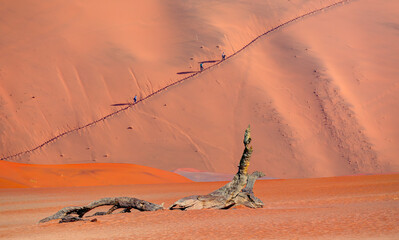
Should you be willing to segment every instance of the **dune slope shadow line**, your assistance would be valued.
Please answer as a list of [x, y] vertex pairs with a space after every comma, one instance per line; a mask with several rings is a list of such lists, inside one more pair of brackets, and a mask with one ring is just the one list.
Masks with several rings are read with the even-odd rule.
[[205, 61], [201, 61], [197, 63], [214, 63], [219, 61], [221, 60], [207, 60]]
[[181, 74], [186, 74], [195, 73], [199, 71], [186, 71], [184, 72], [178, 72], [175, 74], [183, 75]]
[[117, 104], [113, 104], [109, 106], [125, 106], [134, 104], [132, 103], [119, 103]]
[[[18, 153], [3, 157], [2, 156], [0, 160], [7, 160], [13, 158], [18, 157], [25, 154], [31, 153], [60, 138], [68, 134], [78, 131], [96, 124], [120, 113], [136, 105], [165, 90], [170, 87], [174, 86], [203, 72], [218, 65], [227, 60], [235, 56], [242, 51], [248, 47], [253, 43], [262, 37], [267, 35], [287, 25], [305, 17], [339, 5], [341, 5], [355, 0], [343, 0], [327, 6], [314, 10], [292, 19], [277, 26], [269, 30], [258, 36], [231, 55], [226, 57], [225, 61], [216, 61], [216, 63], [203, 69], [202, 71], [195, 72], [192, 74], [176, 81], [154, 92], [139, 100], [135, 103], [132, 103], [99, 119], [82, 126], [71, 129], [51, 138], [43, 143], [31, 149], [23, 151]], [[212, 62], [215, 60], [201, 62], [204, 63], [208, 62]], [[126, 104], [117, 105], [117, 106], [121, 106]]]

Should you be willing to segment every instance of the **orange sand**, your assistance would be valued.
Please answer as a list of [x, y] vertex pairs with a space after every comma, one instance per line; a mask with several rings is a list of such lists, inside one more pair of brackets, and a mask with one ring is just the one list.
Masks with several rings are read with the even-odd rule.
[[[281, 178], [331, 176], [364, 173], [399, 172], [399, 71], [399, 36], [397, 32], [399, 21], [399, 2], [395, 0], [376, 1], [368, 0], [356, 0], [297, 20], [259, 39], [247, 48], [217, 66], [160, 93], [119, 114], [78, 131], [66, 134], [40, 148], [36, 148], [54, 137], [97, 120], [121, 108], [110, 105], [131, 102], [136, 94], [139, 100], [198, 69], [198, 62], [220, 60], [223, 50], [229, 57], [258, 36], [278, 25], [319, 8], [338, 2], [338, 0], [254, 0], [249, 2], [236, 0], [172, 1], [155, 0], [141, 1], [64, 1], [0, 0], [0, 156], [5, 157], [33, 149], [37, 150], [7, 160], [16, 162], [46, 164], [88, 163], [97, 162], [131, 163], [172, 171], [178, 168], [193, 168], [210, 172], [234, 172], [242, 150], [242, 134], [248, 123], [252, 125], [254, 150], [252, 166], [272, 177]], [[204, 63], [206, 68], [214, 63]]]
[[99, 163], [82, 164], [48, 165], [23, 164], [0, 161], [0, 188], [53, 187], [91, 186], [106, 185], [150, 184], [171, 183], [180, 183], [191, 182], [190, 180], [177, 174], [157, 169], [131, 164]]
[[183, 211], [134, 212], [127, 214], [117, 214], [97, 217], [97, 222], [83, 222], [59, 224], [55, 221], [39, 225], [36, 223], [41, 219], [54, 213], [65, 206], [82, 205], [102, 197], [121, 196], [133, 196], [160, 204], [164, 201], [167, 206], [182, 197], [194, 194], [206, 194], [223, 185], [223, 182], [205, 183], [192, 183], [147, 185], [58, 188], [24, 189], [0, 189], [0, 238], [5, 239], [203, 239], [399, 239], [399, 175], [391, 175], [359, 176], [312, 179], [262, 180], [256, 182], [254, 192], [265, 202], [265, 208], [261, 209], [240, 208], [227, 210], [205, 210]]

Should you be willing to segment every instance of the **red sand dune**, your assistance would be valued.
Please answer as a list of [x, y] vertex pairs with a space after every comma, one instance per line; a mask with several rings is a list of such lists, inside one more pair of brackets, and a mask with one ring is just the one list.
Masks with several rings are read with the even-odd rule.
[[205, 183], [185, 183], [177, 184], [117, 186], [25, 189], [0, 189], [0, 238], [5, 239], [399, 239], [399, 175], [378, 175], [372, 176], [338, 177], [333, 178], [274, 180], [262, 180], [256, 182], [254, 192], [266, 204], [263, 209], [238, 208], [227, 210], [208, 210], [140, 212], [136, 211], [126, 214], [116, 214], [105, 216], [97, 216], [97, 222], [80, 222], [60, 224], [55, 221], [38, 225], [39, 220], [52, 214], [64, 207], [69, 206], [83, 205], [103, 197], [122, 196], [138, 197], [159, 204], [163, 202], [168, 206], [178, 199], [192, 194], [206, 194], [223, 185], [223, 182]]
[[[56, 164], [102, 162], [133, 163], [171, 171], [185, 167], [214, 172], [234, 172], [242, 150], [242, 133], [249, 122], [252, 126], [254, 142], [253, 167], [272, 177], [306, 177], [399, 171], [399, 90], [398, 86], [399, 38], [397, 32], [399, 21], [399, 2], [394, 0], [379, 1], [360, 0], [353, 1], [301, 18], [262, 37], [245, 49], [217, 66], [166, 90], [112, 117], [80, 130], [64, 135], [36, 150], [6, 160], [25, 163]], [[162, 1], [158, 0], [97, 2], [93, 1], [4, 1], [0, 2], [0, 144], [0, 154], [2, 158], [36, 148], [56, 136], [95, 121], [121, 108], [110, 105], [131, 102], [136, 93], [140, 99], [182, 78], [184, 74], [175, 73], [198, 71], [198, 62], [219, 60], [223, 50], [229, 57], [261, 34], [279, 25], [320, 8], [339, 2], [335, 0], [302, 0], [280, 1], [270, 0], [238, 1]]]
[[173, 183], [180, 183], [191, 182], [190, 180], [180, 175], [162, 170], [131, 164], [101, 163], [78, 164], [56, 165], [45, 165], [29, 164], [13, 163], [0, 161], [0, 188], [53, 187], [91, 186], [108, 185], [148, 184]]

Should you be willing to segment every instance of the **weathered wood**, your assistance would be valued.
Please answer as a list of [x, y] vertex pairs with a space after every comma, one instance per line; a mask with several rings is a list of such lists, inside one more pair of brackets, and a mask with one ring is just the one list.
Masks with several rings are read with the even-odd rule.
[[124, 208], [126, 212], [130, 212], [130, 209], [136, 209], [140, 211], [155, 211], [159, 210], [164, 209], [163, 204], [159, 205], [142, 200], [136, 198], [128, 197], [116, 197], [114, 198], [103, 198], [99, 200], [92, 202], [85, 206], [66, 207], [62, 209], [53, 215], [45, 218], [39, 221], [39, 223], [42, 223], [57, 219], [64, 219], [65, 222], [75, 221], [82, 218], [86, 213], [95, 208], [102, 206], [110, 205], [112, 206], [105, 214], [100, 212], [93, 215], [101, 215], [110, 214], [116, 210], [120, 208]]
[[[254, 195], [253, 190], [254, 184], [257, 178], [265, 176], [262, 172], [255, 172], [248, 176], [248, 168], [253, 150], [250, 144], [251, 142], [250, 127], [248, 127], [245, 132], [243, 143], [245, 147], [238, 167], [238, 171], [231, 182], [216, 190], [207, 195], [196, 195], [183, 198], [175, 202], [169, 209], [173, 210], [177, 209], [184, 210], [213, 208], [216, 209], [227, 209], [239, 205], [243, 205], [252, 208], [260, 208], [264, 206], [263, 202]], [[60, 223], [63, 222], [71, 222], [84, 220], [82, 218], [86, 213], [95, 208], [108, 205], [113, 206], [106, 212], [97, 212], [91, 216], [111, 214], [118, 209], [124, 209], [119, 213], [130, 212], [132, 208], [141, 211], [155, 211], [164, 209], [163, 204], [159, 205], [135, 198], [127, 197], [116, 197], [114, 198], [105, 198], [92, 202], [85, 206], [65, 207], [53, 215], [38, 221], [42, 223], [57, 219], [61, 219]]]
[[72, 222], [80, 221], [84, 220], [80, 218], [75, 216], [68, 216], [70, 215], [66, 216], [62, 218], [61, 219], [59, 222], [60, 223], [65, 223]]
[[245, 147], [238, 167], [238, 171], [233, 180], [222, 187], [207, 195], [196, 195], [183, 198], [175, 202], [169, 209], [173, 210], [177, 209], [184, 210], [203, 209], [207, 208], [222, 209], [226, 209], [236, 205], [242, 205], [253, 208], [258, 208], [263, 207], [263, 203], [261, 200], [254, 196], [253, 189], [254, 184], [257, 178], [264, 176], [264, 174], [260, 172], [255, 172], [248, 177], [248, 167], [250, 162], [250, 158], [253, 151], [252, 146], [248, 145], [251, 143], [250, 127], [249, 125], [245, 132], [243, 142]]
[[239, 193], [235, 200], [236, 204], [239, 205], [243, 205], [250, 208], [261, 208], [265, 205], [264, 204], [260, 199], [255, 196], [253, 190], [254, 184], [257, 178], [259, 178], [265, 176], [265, 174], [257, 171], [257, 172], [252, 173], [248, 178], [247, 184], [245, 188]]

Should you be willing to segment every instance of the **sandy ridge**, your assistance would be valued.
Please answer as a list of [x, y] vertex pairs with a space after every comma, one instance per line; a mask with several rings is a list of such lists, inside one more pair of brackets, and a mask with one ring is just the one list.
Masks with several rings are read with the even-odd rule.
[[[154, 92], [139, 100], [135, 103], [132, 103], [125, 107], [111, 113], [101, 118], [91, 122], [87, 124], [64, 132], [58, 135], [31, 149], [24, 151], [11, 155], [0, 158], [0, 160], [6, 160], [14, 158], [26, 154], [33, 152], [58, 139], [65, 135], [78, 131], [96, 124], [120, 113], [128, 109], [141, 102], [146, 100], [155, 95], [162, 92], [168, 88], [178, 84], [186, 80], [194, 77], [205, 71], [210, 69], [222, 63], [224, 61], [220, 61], [203, 69], [202, 71], [194, 73], [165, 86], [166, 87], [161, 88]], [[355, 0], [343, 0], [327, 6], [309, 12], [292, 19], [277, 26], [269, 30], [258, 36], [238, 50], [231, 55], [226, 57], [225, 61], [233, 57], [248, 47], [256, 41], [262, 37], [267, 35], [289, 24], [299, 20], [313, 14], [315, 14], [334, 7], [348, 3]]]

